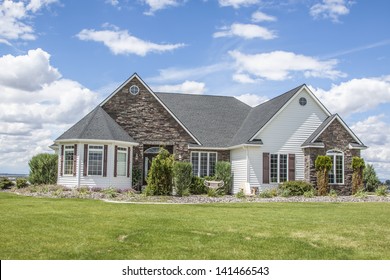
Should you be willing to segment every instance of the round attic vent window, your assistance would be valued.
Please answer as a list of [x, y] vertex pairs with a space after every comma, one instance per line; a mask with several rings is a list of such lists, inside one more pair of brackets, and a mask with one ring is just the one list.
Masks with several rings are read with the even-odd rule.
[[307, 102], [306, 98], [302, 97], [299, 99], [299, 103], [301, 106], [305, 106], [307, 103]]
[[135, 85], [132, 85], [130, 88], [130, 93], [133, 95], [137, 95], [139, 92], [139, 87]]

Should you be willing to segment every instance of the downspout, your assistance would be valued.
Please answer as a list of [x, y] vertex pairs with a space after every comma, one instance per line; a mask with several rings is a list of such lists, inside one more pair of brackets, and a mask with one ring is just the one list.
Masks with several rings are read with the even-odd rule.
[[[77, 175], [77, 187], [80, 187], [80, 183], [81, 175], [80, 177], [81, 167], [81, 147], [77, 147], [77, 151], [79, 151], [76, 156], [77, 156], [77, 162], [78, 166], [77, 171], [76, 177]], [[80, 145], [78, 144], [76, 143], [76, 145]], [[82, 146], [81, 143], [80, 146]]]
[[131, 146], [130, 149], [130, 162], [129, 160], [130, 165], [129, 170], [130, 168], [129, 174], [130, 172], [130, 187], [133, 188], [132, 182], [133, 174], [132, 175], [133, 171], [133, 146]]

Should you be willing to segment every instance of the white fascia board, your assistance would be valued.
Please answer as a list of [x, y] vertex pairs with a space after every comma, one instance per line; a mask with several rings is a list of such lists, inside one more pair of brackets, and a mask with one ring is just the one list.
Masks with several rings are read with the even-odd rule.
[[199, 145], [201, 145], [200, 141], [190, 132], [187, 128], [173, 113], [158, 97], [148, 85], [139, 77], [137, 73], [135, 73], [123, 83], [109, 96], [100, 104], [101, 107], [118, 92], [127, 84], [132, 80], [132, 79], [137, 78], [141, 83], [149, 92], [163, 107], [182, 127], [196, 142]]
[[302, 148], [325, 148], [325, 146], [322, 142], [321, 145], [312, 145], [310, 144], [306, 145], [300, 147]]
[[327, 116], [331, 116], [331, 114], [329, 111], [320, 101], [309, 88], [305, 85], [304, 85], [293, 95], [295, 96], [291, 97], [289, 101], [284, 104], [282, 108], [264, 125], [263, 126], [260, 130], [255, 133], [249, 141], [253, 141], [260, 133], [263, 130], [284, 110], [289, 104], [295, 100], [296, 96], [297, 96], [305, 89], [312, 98], [317, 104], [325, 113]]
[[79, 143], [90, 144], [114, 144], [126, 146], [128, 147], [137, 146], [139, 145], [139, 143], [122, 141], [112, 140], [107, 140], [89, 139], [62, 139], [64, 140], [59, 140], [55, 141], [55, 144]]
[[353, 145], [349, 144], [348, 147], [349, 149], [354, 150], [364, 150], [368, 148], [367, 146], [354, 147]]

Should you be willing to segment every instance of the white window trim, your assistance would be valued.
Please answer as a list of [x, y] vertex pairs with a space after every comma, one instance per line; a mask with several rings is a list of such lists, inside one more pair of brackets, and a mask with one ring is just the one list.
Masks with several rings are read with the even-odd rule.
[[[117, 147], [117, 158], [116, 167], [117, 177], [127, 177], [127, 173], [128, 165], [127, 167], [128, 158], [129, 154], [128, 156], [128, 149], [125, 147]], [[119, 153], [121, 153], [125, 154], [125, 171], [124, 175], [119, 175], [118, 170], [118, 157]], [[120, 150], [120, 149], [124, 149], [125, 150]]]
[[[73, 145], [62, 145], [64, 146], [63, 163], [63, 168], [62, 172], [63, 176], [73, 176], [74, 164], [74, 159], [75, 153], [74, 155], [75, 144], [71, 144]], [[72, 168], [72, 172], [70, 174], [66, 174], [65, 172], [66, 162], [66, 152], [70, 152], [69, 151], [73, 152]], [[73, 148], [70, 148], [71, 147]]]
[[[289, 181], [289, 154], [281, 153], [270, 153], [269, 156], [269, 183], [272, 184], [277, 184], [284, 183], [280, 181], [280, 156], [282, 155], [286, 155], [286, 181]], [[272, 182], [271, 177], [271, 161], [272, 155], [277, 155], [277, 182]]]
[[218, 162], [218, 154], [217, 152], [199, 151], [192, 151], [190, 155], [190, 161], [192, 165], [192, 157], [193, 153], [198, 153], [198, 174], [193, 174], [193, 176], [195, 176], [200, 177], [200, 173], [201, 159], [201, 153], [207, 153], [207, 175], [205, 176], [210, 176], [209, 170], [210, 160], [210, 154], [215, 154], [216, 156], [216, 162]]
[[344, 185], [345, 179], [345, 167], [344, 156], [344, 152], [337, 150], [330, 150], [326, 152], [327, 157], [328, 156], [333, 156], [332, 169], [332, 170], [334, 174], [334, 180], [336, 180], [336, 158], [337, 156], [341, 156], [342, 158], [342, 182], [340, 183], [333, 182], [335, 183], [329, 182], [330, 185]]
[[[93, 176], [97, 177], [101, 177], [103, 176], [104, 168], [104, 146], [102, 145], [96, 145], [90, 144], [92, 145], [88, 145], [87, 164], [87, 176], [89, 176], [93, 177]], [[91, 175], [89, 174], [90, 168], [90, 160], [89, 153], [92, 151], [101, 151], [102, 153], [102, 157], [101, 170], [102, 170], [100, 175]], [[101, 149], [95, 149], [90, 147], [101, 147]]]

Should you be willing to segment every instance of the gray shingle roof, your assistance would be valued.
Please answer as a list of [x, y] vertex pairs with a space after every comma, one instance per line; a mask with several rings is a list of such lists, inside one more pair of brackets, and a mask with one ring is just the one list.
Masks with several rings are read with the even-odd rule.
[[110, 140], [118, 141], [129, 142], [135, 143], [136, 142], [133, 138], [129, 136], [127, 132], [118, 124], [99, 106], [98, 106], [88, 114], [64, 133], [56, 139], [56, 141], [63, 140], [78, 139], [82, 140], [83, 139]]
[[155, 93], [157, 96], [181, 122], [201, 143], [205, 147], [227, 147], [247, 116], [251, 109], [251, 107], [233, 97], [223, 96], [215, 96], [171, 93]]

